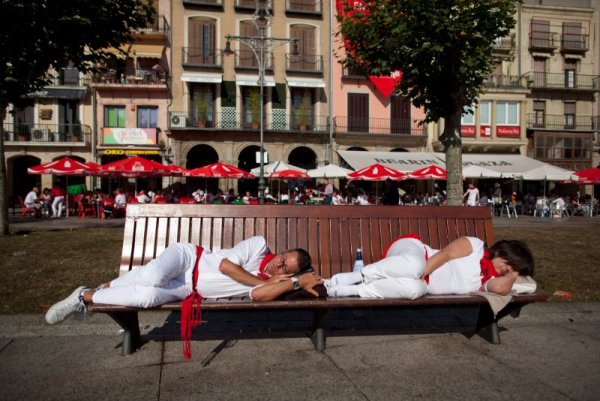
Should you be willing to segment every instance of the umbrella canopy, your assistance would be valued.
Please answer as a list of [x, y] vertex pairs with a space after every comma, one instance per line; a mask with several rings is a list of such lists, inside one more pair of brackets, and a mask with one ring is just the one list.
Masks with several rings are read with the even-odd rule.
[[33, 174], [43, 174], [66, 175], [84, 175], [89, 174], [95, 170], [97, 170], [85, 163], [66, 157], [50, 162], [28, 168], [28, 173]]
[[573, 173], [574, 172], [550, 165], [545, 165], [526, 171], [522, 175], [522, 180], [536, 180], [559, 181], [569, 180], [575, 178]]
[[388, 179], [395, 180], [401, 180], [406, 179], [407, 175], [404, 173], [386, 166], [380, 164], [376, 163], [358, 170], [352, 172], [348, 174], [348, 178], [352, 180], [384, 181]]
[[181, 176], [188, 171], [188, 170], [182, 167], [178, 166], [174, 164], [166, 165], [166, 167], [170, 170], [170, 174], [167, 175], [174, 176]]
[[471, 165], [462, 168], [462, 174], [463, 178], [501, 178], [503, 173], [476, 165]]
[[[267, 175], [277, 171], [284, 170], [295, 170], [304, 172], [307, 170], [286, 163], [282, 161], [276, 161], [269, 164], [263, 166], [264, 174]], [[260, 175], [260, 167], [256, 167], [251, 170], [251, 173], [255, 175]]]
[[183, 173], [183, 176], [190, 177], [221, 178], [254, 178], [254, 175], [244, 170], [229, 164], [218, 162], [190, 170]]
[[307, 173], [300, 171], [288, 169], [289, 170], [282, 170], [274, 172], [270, 174], [269, 174], [268, 178], [273, 179], [295, 179], [310, 178], [310, 177]]
[[587, 168], [589, 169], [580, 170], [573, 173], [579, 178], [575, 183], [582, 184], [600, 184], [600, 168]]
[[347, 178], [347, 175], [352, 172], [352, 170], [344, 168], [340, 166], [332, 164], [329, 164], [324, 166], [313, 169], [307, 171], [308, 175], [313, 178]]
[[408, 178], [415, 179], [422, 179], [426, 180], [430, 179], [437, 180], [447, 180], [446, 170], [438, 166], [434, 165], [430, 165], [413, 171], [408, 174]]
[[133, 156], [104, 165], [103, 165], [100, 171], [101, 175], [110, 175], [126, 177], [142, 177], [165, 176], [170, 174], [170, 169], [166, 166], [152, 160], [146, 159], [139, 156]]

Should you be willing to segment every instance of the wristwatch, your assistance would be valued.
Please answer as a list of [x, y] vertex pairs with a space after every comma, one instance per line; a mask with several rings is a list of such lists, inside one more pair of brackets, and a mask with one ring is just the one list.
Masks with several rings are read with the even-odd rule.
[[297, 290], [301, 288], [298, 277], [292, 277], [291, 279], [293, 287], [292, 288], [293, 290]]

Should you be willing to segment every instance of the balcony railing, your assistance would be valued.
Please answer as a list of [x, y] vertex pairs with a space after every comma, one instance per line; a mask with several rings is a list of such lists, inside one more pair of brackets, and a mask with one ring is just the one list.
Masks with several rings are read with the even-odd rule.
[[210, 49], [191, 47], [182, 47], [183, 57], [183, 64], [189, 66], [222, 67], [222, 53], [220, 50], [212, 48]]
[[[423, 136], [427, 134], [427, 126], [421, 121], [410, 122], [400, 119], [378, 118], [362, 118], [338, 116], [333, 119], [333, 131], [337, 133], [355, 133], [386, 134], [412, 136]], [[246, 114], [240, 113], [235, 114], [212, 112], [205, 122], [199, 122], [194, 115], [184, 112], [169, 112], [169, 126], [170, 130], [193, 129], [220, 130], [240, 130], [259, 129], [258, 122], [251, 121]], [[272, 115], [265, 114], [264, 130], [275, 132], [304, 132], [318, 134], [329, 133], [328, 116], [310, 117], [307, 125], [300, 126], [296, 120], [294, 114], [288, 114], [284, 121], [273, 119]]]
[[529, 47], [530, 51], [534, 51], [551, 52], [558, 48], [558, 44], [555, 38], [556, 33], [545, 31], [531, 31], [529, 34]]
[[533, 129], [564, 130], [574, 130], [589, 131], [595, 129], [594, 124], [596, 117], [592, 116], [559, 115], [542, 115], [539, 113], [527, 113], [527, 127]]
[[115, 69], [109, 69], [105, 71], [95, 74], [92, 79], [93, 84], [97, 86], [105, 85], [116, 86], [137, 86], [141, 85], [160, 86], [165, 86], [170, 76], [163, 71], [154, 69], [136, 69], [124, 72], [120, 72]]
[[170, 30], [170, 26], [168, 22], [166, 17], [162, 15], [157, 15], [153, 23], [148, 24], [145, 28], [139, 28], [138, 32], [146, 34], [161, 34], [168, 35]]
[[289, 53], [286, 56], [286, 67], [287, 71], [304, 72], [314, 72], [323, 73], [323, 57], [320, 55], [312, 55], [302, 54], [298, 56], [295, 56]]
[[530, 72], [526, 74], [528, 78], [528, 84], [530, 88], [547, 88], [596, 91], [600, 90], [600, 76], [594, 75], [587, 75], [567, 72], [559, 73]]
[[494, 42], [494, 43], [493, 47], [495, 52], [504, 53], [509, 52], [515, 49], [515, 42], [513, 37], [508, 36], [508, 37], [497, 38]]
[[64, 68], [59, 71], [51, 73], [48, 75], [51, 82], [50, 86], [80, 86], [78, 87], [89, 85], [91, 79], [82, 77], [78, 69], [74, 68]]
[[[212, 111], [208, 113], [208, 116], [205, 121], [200, 122], [193, 113], [181, 112], [169, 112], [169, 126], [170, 130], [187, 129], [228, 130], [244, 130], [259, 129], [258, 121], [252, 121], [249, 115], [242, 113], [221, 113]], [[288, 114], [284, 120], [281, 120], [279, 114], [276, 119], [270, 114], [265, 114], [264, 127], [265, 131], [282, 132], [293, 132], [328, 133], [328, 117], [311, 117], [305, 126], [300, 127], [296, 121], [293, 114]]]
[[561, 51], [571, 53], [586, 53], [589, 49], [589, 35], [581, 34], [563, 34], [561, 37]]
[[489, 89], [494, 88], [520, 89], [524, 89], [527, 88], [528, 78], [524, 76], [500, 75], [491, 75], [488, 79], [484, 81], [484, 86]]
[[[241, 45], [243, 48], [235, 52], [235, 67], [241, 69], [247, 69], [258, 70], [258, 61], [255, 54], [252, 50], [248, 50], [245, 45]], [[265, 55], [265, 64], [264, 68], [267, 70], [273, 70], [273, 52]]]
[[366, 118], [346, 116], [337, 116], [333, 119], [334, 123], [334, 132], [355, 133], [386, 134], [410, 136], [422, 136], [427, 134], [426, 129], [426, 125], [422, 121], [412, 122], [405, 119], [375, 118]]
[[197, 5], [218, 6], [222, 6], [223, 2], [223, 0], [183, 0], [183, 4]]
[[16, 123], [4, 123], [3, 125], [5, 142], [11, 142], [12, 144], [27, 145], [35, 145], [53, 143], [72, 143], [85, 144], [90, 138], [91, 134], [91, 130], [90, 126], [81, 124], [38, 124]]
[[289, 12], [307, 13], [314, 14], [322, 14], [322, 4], [321, 0], [286, 0], [286, 11]]

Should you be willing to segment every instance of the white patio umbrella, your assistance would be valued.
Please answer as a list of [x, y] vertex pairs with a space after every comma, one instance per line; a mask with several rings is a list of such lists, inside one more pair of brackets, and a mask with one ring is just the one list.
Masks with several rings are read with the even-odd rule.
[[462, 168], [462, 174], [463, 178], [501, 178], [503, 173], [480, 166], [474, 165], [470, 165]]
[[312, 178], [347, 178], [348, 173], [352, 172], [352, 170], [344, 168], [340, 166], [333, 164], [330, 164], [313, 169], [307, 171], [308, 175]]
[[[306, 170], [299, 167], [288, 164], [282, 161], [274, 161], [274, 162], [264, 165], [263, 168], [265, 176], [267, 176], [275, 172], [286, 170], [295, 170], [303, 172], [306, 172]], [[253, 168], [250, 172], [256, 176], [259, 176], [260, 172], [260, 165], [259, 167]]]
[[543, 192], [544, 198], [546, 195], [546, 181], [563, 181], [575, 179], [576, 181], [577, 177], [572, 170], [571, 171], [554, 166], [550, 165], [545, 165], [526, 171], [522, 175], [522, 179], [525, 180], [540, 181], [544, 181], [543, 186]]

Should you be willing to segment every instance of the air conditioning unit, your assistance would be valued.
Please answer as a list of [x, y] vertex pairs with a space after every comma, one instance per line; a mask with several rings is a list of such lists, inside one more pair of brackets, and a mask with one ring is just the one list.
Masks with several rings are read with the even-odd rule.
[[170, 127], [173, 128], [185, 128], [186, 126], [186, 117], [184, 116], [176, 115], [172, 115], [170, 119]]

